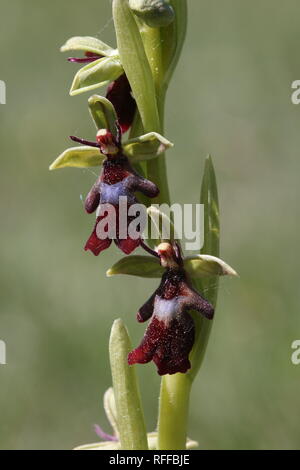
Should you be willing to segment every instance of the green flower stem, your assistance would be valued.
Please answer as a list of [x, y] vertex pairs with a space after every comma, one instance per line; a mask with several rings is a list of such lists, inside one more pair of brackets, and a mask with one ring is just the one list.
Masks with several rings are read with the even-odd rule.
[[187, 429], [190, 393], [192, 384], [189, 374], [176, 374], [174, 375], [168, 375], [164, 376], [161, 382], [160, 400], [158, 428], [158, 450], [186, 450]]

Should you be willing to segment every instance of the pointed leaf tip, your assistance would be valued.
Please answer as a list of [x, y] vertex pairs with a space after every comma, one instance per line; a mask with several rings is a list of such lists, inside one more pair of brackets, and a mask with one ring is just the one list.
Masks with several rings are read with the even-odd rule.
[[186, 258], [184, 262], [185, 268], [189, 273], [193, 279], [201, 278], [204, 276], [223, 276], [227, 275], [232, 276], [238, 276], [235, 270], [221, 259], [210, 255], [201, 254], [199, 255], [191, 256]]

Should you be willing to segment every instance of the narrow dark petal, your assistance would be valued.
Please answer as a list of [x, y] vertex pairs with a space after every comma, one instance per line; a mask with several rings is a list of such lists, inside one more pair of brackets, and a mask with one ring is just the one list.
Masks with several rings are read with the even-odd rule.
[[94, 212], [98, 208], [100, 201], [100, 191], [99, 184], [98, 182], [94, 184], [94, 185], [88, 194], [85, 201], [85, 208], [86, 212], [90, 214]]
[[187, 302], [188, 308], [198, 311], [208, 319], [212, 319], [214, 315], [214, 309], [212, 305], [197, 292], [192, 289], [189, 289], [188, 300]]
[[132, 174], [126, 181], [126, 185], [129, 191], [138, 191], [142, 193], [146, 196], [152, 198], [158, 196], [159, 192], [159, 188], [156, 185], [156, 184], [144, 178], [137, 174]]
[[141, 239], [140, 246], [148, 253], [157, 258], [159, 258], [159, 256], [157, 252], [153, 250], [147, 245], [145, 243], [143, 239]]
[[156, 292], [155, 292], [140, 309], [138, 312], [137, 316], [137, 320], [141, 323], [146, 321], [152, 316], [154, 307], [154, 303], [156, 295]]
[[148, 197], [153, 198], [158, 196], [160, 191], [156, 184], [148, 180], [141, 177], [137, 177], [136, 180], [135, 186], [135, 190], [140, 192], [144, 194], [144, 195]]
[[90, 63], [95, 61], [99, 59], [99, 56], [89, 56], [91, 57], [80, 58], [70, 57], [67, 59], [69, 62], [76, 63]]
[[75, 136], [70, 136], [70, 139], [75, 142], [85, 145], [98, 148], [100, 149], [100, 145], [98, 143], [94, 142], [93, 142], [79, 138]]
[[107, 97], [115, 107], [122, 133], [125, 133], [131, 126], [135, 115], [136, 107], [136, 103], [131, 93], [131, 88], [128, 80], [125, 74], [123, 74], [115, 81], [110, 84], [107, 90], [106, 98]]

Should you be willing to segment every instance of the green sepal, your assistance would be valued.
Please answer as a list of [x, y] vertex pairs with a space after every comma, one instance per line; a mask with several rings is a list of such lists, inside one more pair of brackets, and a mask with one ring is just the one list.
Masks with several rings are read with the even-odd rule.
[[161, 266], [158, 258], [148, 256], [144, 256], [132, 255], [123, 258], [116, 263], [107, 271], [106, 276], [111, 277], [117, 275], [122, 274], [141, 277], [146, 278], [160, 278], [164, 272], [164, 270]]
[[99, 149], [93, 147], [87, 146], [80, 147], [76, 147], [70, 148], [66, 150], [53, 162], [49, 168], [50, 170], [54, 170], [63, 168], [67, 167], [84, 168], [100, 166], [102, 163], [105, 157], [101, 154]]
[[173, 144], [157, 132], [152, 132], [130, 140], [123, 144], [123, 149], [125, 154], [134, 162], [149, 160], [155, 158], [160, 155], [164, 153], [169, 148], [173, 147]]
[[106, 85], [120, 77], [124, 73], [122, 66], [120, 62], [117, 58], [105, 57], [94, 61], [81, 68], [76, 74], [73, 81], [70, 91], [70, 95], [72, 96], [87, 92]]
[[88, 102], [91, 115], [94, 121], [95, 125], [97, 129], [106, 129], [113, 133], [117, 137], [117, 127], [116, 129], [117, 114], [113, 105], [108, 99], [102, 96], [94, 95], [89, 98]]
[[174, 11], [171, 5], [165, 0], [129, 0], [129, 5], [134, 14], [140, 18], [150, 27], [156, 28], [163, 27], [167, 26], [174, 21], [175, 15]]
[[61, 52], [76, 51], [81, 51], [95, 53], [93, 54], [104, 56], [118, 56], [118, 50], [114, 49], [100, 40], [96, 38], [92, 37], [80, 37], [76, 36], [69, 39], [61, 48]]
[[238, 276], [235, 270], [222, 260], [219, 258], [209, 255], [199, 254], [201, 255], [190, 256], [184, 259], [184, 266], [186, 270], [190, 275], [194, 279], [199, 279], [206, 276], [220, 276], [227, 275]]

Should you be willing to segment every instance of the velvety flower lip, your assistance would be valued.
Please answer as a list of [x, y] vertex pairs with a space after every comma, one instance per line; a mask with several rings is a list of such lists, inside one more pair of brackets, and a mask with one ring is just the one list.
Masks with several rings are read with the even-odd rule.
[[161, 259], [161, 264], [167, 268], [163, 276], [159, 287], [138, 312], [137, 318], [140, 323], [151, 319], [140, 346], [131, 352], [127, 358], [130, 365], [138, 363], [143, 364], [153, 360], [157, 367], [159, 375], [182, 373], [187, 372], [190, 368], [189, 354], [193, 346], [195, 337], [195, 328], [193, 318], [188, 314], [188, 310], [194, 310], [211, 320], [214, 314], [214, 310], [211, 304], [192, 288], [183, 267], [179, 246], [164, 243], [159, 246], [157, 251]]
[[[103, 205], [109, 204], [114, 207], [116, 218], [116, 235], [113, 239], [108, 236], [105, 238], [99, 238], [97, 229], [98, 225], [106, 216], [106, 212], [97, 217], [95, 226], [93, 231], [85, 246], [85, 251], [89, 250], [96, 256], [109, 247], [113, 241], [126, 254], [130, 254], [140, 245], [142, 241], [141, 237], [134, 239], [128, 235], [126, 239], [119, 236], [119, 203], [120, 197], [127, 197], [127, 208], [134, 204], [139, 203], [134, 192], [141, 192], [146, 196], [151, 198], [156, 197], [159, 193], [159, 189], [155, 184], [139, 175], [132, 167], [128, 159], [122, 152], [120, 124], [116, 121], [116, 127], [118, 131], [116, 137], [109, 131], [103, 129], [98, 131], [96, 138], [97, 142], [91, 142], [72, 136], [71, 139], [86, 145], [91, 145], [98, 148], [101, 153], [107, 157], [103, 163], [100, 175], [88, 194], [85, 201], [85, 206], [86, 212], [90, 214], [94, 212]], [[127, 217], [127, 227], [133, 219], [133, 217]]]

